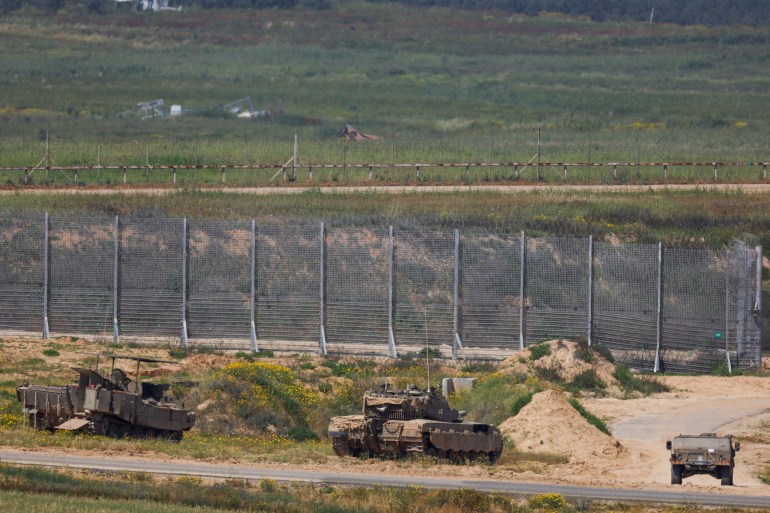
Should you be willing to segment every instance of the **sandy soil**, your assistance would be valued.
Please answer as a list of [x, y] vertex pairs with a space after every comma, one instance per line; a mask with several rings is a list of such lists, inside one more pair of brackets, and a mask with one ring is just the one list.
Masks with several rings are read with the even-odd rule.
[[[279, 468], [301, 468], [309, 470], [369, 473], [392, 473], [438, 477], [448, 475], [459, 478], [492, 479], [615, 487], [748, 494], [770, 497], [770, 487], [760, 482], [755, 476], [770, 465], [770, 445], [759, 443], [758, 438], [770, 439], [770, 377], [662, 376], [662, 380], [672, 387], [672, 391], [650, 397], [625, 400], [611, 397], [581, 399], [584, 407], [606, 421], [614, 437], [605, 436], [565, 406], [565, 399], [560, 392], [547, 391], [539, 395], [513, 419], [500, 426], [514, 438], [522, 450], [567, 454], [570, 463], [545, 465], [534, 462], [528, 465], [469, 466], [428, 465], [412, 461], [365, 460], [318, 457], [301, 464], [261, 463], [257, 465]], [[670, 467], [664, 442], [678, 434], [703, 432], [731, 433], [740, 439], [743, 447], [736, 457], [735, 487], [721, 487], [718, 480], [705, 476], [686, 477], [683, 486], [675, 488], [670, 485]], [[58, 357], [44, 357], [42, 351], [48, 344], [42, 340], [5, 338], [0, 349], [0, 362], [30, 358], [44, 358], [64, 376], [68, 367], [83, 364], [87, 356], [81, 352], [100, 350], [95, 344], [82, 340], [51, 341], [60, 344]], [[182, 368], [192, 373], [203, 369], [220, 367], [234, 358], [218, 355], [196, 355], [183, 360]], [[120, 349], [121, 354], [133, 354], [168, 359], [168, 349], [142, 347]], [[168, 456], [143, 453], [115, 452], [114, 457], [171, 460]], [[177, 370], [179, 366], [162, 364], [154, 370], [160, 374]], [[21, 380], [22, 376], [0, 372], [2, 380]], [[45, 451], [76, 453], [72, 448], [46, 448]], [[233, 464], [258, 464], [234, 460]]]

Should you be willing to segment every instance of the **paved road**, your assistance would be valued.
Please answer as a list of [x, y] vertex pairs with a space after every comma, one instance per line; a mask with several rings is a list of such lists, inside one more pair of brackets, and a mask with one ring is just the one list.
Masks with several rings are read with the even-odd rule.
[[[433, 185], [407, 186], [394, 185], [390, 186], [340, 186], [318, 187], [289, 186], [247, 187], [217, 187], [194, 189], [198, 191], [262, 195], [273, 194], [297, 194], [312, 191], [333, 194], [364, 193], [368, 192], [397, 194], [414, 193], [442, 193], [483, 191], [514, 194], [539, 191], [596, 192], [621, 192], [634, 193], [650, 191], [724, 191], [731, 192], [740, 191], [746, 193], [761, 194], [770, 192], [770, 183], [748, 183], [744, 184], [661, 184], [639, 185], [478, 185], [464, 186], [460, 185], [440, 186]], [[114, 194], [141, 194], [162, 195], [175, 193], [184, 189], [172, 187], [125, 188], [113, 187], [92, 188], [88, 187], [70, 188], [52, 188], [10, 188], [0, 189], [0, 195], [31, 194], [85, 194], [89, 195]]]
[[445, 479], [392, 475], [379, 475], [360, 473], [343, 473], [276, 469], [231, 465], [218, 465], [193, 462], [166, 462], [85, 456], [71, 456], [55, 453], [0, 450], [0, 461], [13, 463], [123, 471], [136, 471], [176, 475], [193, 475], [217, 478], [235, 478], [253, 480], [267, 478], [279, 481], [302, 481], [343, 485], [363, 486], [380, 485], [400, 487], [411, 486], [439, 489], [473, 488], [481, 491], [520, 494], [558, 493], [567, 497], [600, 500], [633, 501], [674, 504], [693, 504], [722, 506], [770, 508], [770, 497], [723, 494], [673, 492], [636, 489], [597, 488], [565, 485], [557, 485], [485, 480]]

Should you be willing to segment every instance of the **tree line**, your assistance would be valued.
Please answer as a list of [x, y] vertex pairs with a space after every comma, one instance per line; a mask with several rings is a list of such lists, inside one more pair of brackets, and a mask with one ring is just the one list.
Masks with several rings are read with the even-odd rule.
[[[738, 24], [758, 26], [770, 23], [770, 10], [766, 0], [547, 0], [367, 0], [371, 2], [392, 3], [429, 7], [436, 6], [484, 10], [500, 10], [505, 12], [535, 16], [545, 12], [559, 13], [576, 16], [585, 16], [595, 21], [616, 20], [647, 21], [685, 25], [727, 25]], [[78, 8], [97, 13], [106, 13], [121, 8], [130, 8], [130, 2], [118, 3], [112, 0], [0, 0], [0, 13], [6, 13], [24, 8], [48, 12], [56, 12], [66, 7]], [[274, 8], [289, 9], [297, 7], [320, 9], [329, 9], [335, 1], [340, 2], [345, 0], [170, 0], [169, 5], [173, 6], [206, 8]]]
[[409, 5], [454, 7], [458, 8], [500, 10], [513, 13], [535, 16], [545, 12], [559, 13], [576, 16], [586, 16], [595, 21], [622, 20], [648, 21], [686, 25], [729, 25], [733, 24], [756, 25], [763, 25], [770, 22], [770, 9], [766, 0], [577, 0], [369, 0], [381, 2], [395, 2]]

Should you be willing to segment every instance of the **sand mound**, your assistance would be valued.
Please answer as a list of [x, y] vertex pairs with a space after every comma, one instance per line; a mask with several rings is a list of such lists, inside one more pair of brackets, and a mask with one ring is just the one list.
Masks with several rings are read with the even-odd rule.
[[504, 360], [501, 365], [501, 373], [525, 376], [553, 376], [566, 383], [571, 382], [575, 377], [588, 370], [593, 370], [597, 377], [606, 384], [605, 394], [615, 397], [623, 397], [623, 392], [618, 382], [614, 377], [615, 365], [596, 352], [580, 348], [576, 342], [564, 339], [558, 339], [542, 343], [550, 349], [550, 353], [536, 360], [532, 360], [532, 346]]
[[500, 425], [502, 433], [512, 439], [518, 449], [529, 452], [545, 452], [570, 456], [570, 463], [580, 463], [618, 458], [624, 451], [623, 447], [615, 440], [587, 422], [567, 401], [563, 394], [554, 390], [549, 390], [534, 395], [530, 403], [514, 417], [509, 418]]

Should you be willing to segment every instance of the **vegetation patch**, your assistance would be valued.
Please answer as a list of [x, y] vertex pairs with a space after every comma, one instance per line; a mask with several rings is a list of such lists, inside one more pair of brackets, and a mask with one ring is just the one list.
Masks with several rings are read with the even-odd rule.
[[566, 389], [574, 393], [578, 393], [582, 391], [590, 392], [599, 395], [603, 395], [607, 387], [607, 384], [599, 378], [593, 369], [588, 369], [578, 374], [566, 385]]
[[625, 393], [630, 394], [638, 392], [644, 395], [648, 395], [670, 391], [670, 387], [657, 378], [648, 375], [636, 376], [625, 365], [618, 365], [613, 373], [613, 375], [617, 380]]
[[592, 425], [597, 428], [604, 433], [611, 436], [611, 432], [603, 421], [591, 413], [587, 411], [583, 405], [575, 398], [567, 398], [568, 402]]
[[536, 361], [542, 358], [551, 354], [551, 347], [544, 343], [538, 343], [540, 344], [535, 344], [529, 347], [531, 361]]
[[[254, 361], [246, 361], [229, 364], [219, 371], [210, 384], [211, 394], [219, 404], [220, 410], [239, 419], [253, 432], [273, 432], [300, 440], [317, 437], [310, 428], [308, 418], [309, 410], [318, 403], [318, 396], [302, 383], [290, 368], [271, 363]], [[215, 416], [207, 422], [209, 428], [215, 428], [216, 422], [225, 420], [226, 416]]]

